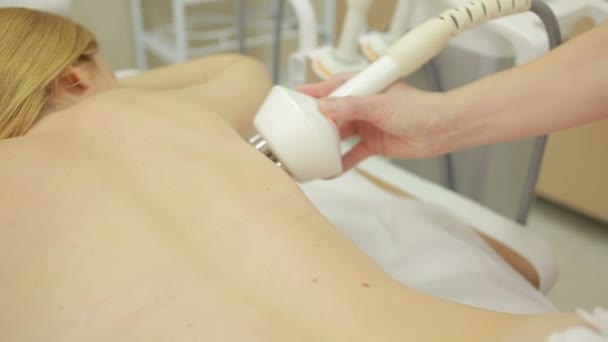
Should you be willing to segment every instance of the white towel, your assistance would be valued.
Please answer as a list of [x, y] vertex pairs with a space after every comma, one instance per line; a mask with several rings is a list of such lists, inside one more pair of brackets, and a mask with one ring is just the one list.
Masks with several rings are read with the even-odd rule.
[[578, 310], [578, 315], [591, 326], [595, 328], [595, 331], [587, 327], [576, 327], [568, 330], [562, 333], [554, 334], [549, 338], [549, 342], [608, 342], [608, 311], [600, 307], [591, 312], [587, 312], [583, 310]]
[[356, 172], [350, 172], [340, 178], [330, 181], [320, 181], [302, 185], [302, 189], [323, 215], [339, 228], [389, 274], [399, 281], [419, 290], [445, 299], [486, 309], [519, 314], [530, 314], [554, 311], [555, 307], [547, 299], [489, 247], [474, 231], [446, 210], [436, 205], [416, 200], [410, 200], [387, 193]]

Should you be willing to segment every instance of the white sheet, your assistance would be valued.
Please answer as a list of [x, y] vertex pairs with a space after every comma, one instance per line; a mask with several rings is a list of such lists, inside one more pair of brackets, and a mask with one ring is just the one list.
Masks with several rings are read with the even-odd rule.
[[329, 181], [319, 181], [302, 185], [302, 189], [320, 211], [348, 236], [389, 274], [399, 281], [419, 290], [446, 299], [482, 308], [511, 313], [524, 314], [542, 313], [557, 310], [548, 300], [490, 248], [466, 225], [446, 210], [436, 205], [416, 200], [410, 200], [387, 193], [356, 172], [350, 172], [340, 178]]

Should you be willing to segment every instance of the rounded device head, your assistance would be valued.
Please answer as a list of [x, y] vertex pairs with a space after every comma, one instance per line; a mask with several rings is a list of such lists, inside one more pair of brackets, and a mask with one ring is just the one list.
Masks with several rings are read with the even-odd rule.
[[254, 125], [257, 131], [266, 141], [273, 154], [296, 180], [302, 182], [333, 177], [339, 175], [342, 171], [339, 130], [336, 125], [321, 114], [317, 108], [317, 102], [314, 98], [282, 86], [274, 86], [254, 119]]

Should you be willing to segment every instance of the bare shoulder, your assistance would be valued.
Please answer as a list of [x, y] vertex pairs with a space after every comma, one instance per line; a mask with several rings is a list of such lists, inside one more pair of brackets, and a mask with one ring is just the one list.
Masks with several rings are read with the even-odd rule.
[[[26, 136], [4, 144], [12, 151], [33, 145], [40, 144], [49, 148], [66, 148], [61, 144], [84, 146], [97, 142], [106, 146], [119, 145], [131, 142], [146, 142], [150, 144], [177, 142], [196, 136], [224, 140], [240, 140], [239, 136], [225, 120], [211, 109], [174, 91], [147, 91], [131, 89], [117, 89], [91, 98], [67, 110], [50, 115], [39, 122]], [[4, 143], [0, 141], [0, 152]]]
[[71, 117], [66, 120], [78, 125], [74, 130], [95, 133], [101, 133], [120, 132], [122, 128], [129, 130], [131, 135], [143, 132], [150, 134], [155, 131], [159, 133], [176, 129], [182, 131], [192, 131], [209, 130], [218, 131], [225, 135], [237, 135], [229, 133], [233, 130], [214, 110], [189, 97], [185, 96], [179, 91], [150, 91], [131, 89], [117, 89], [95, 97], [71, 109], [67, 115]]
[[90, 163], [102, 156], [126, 162], [140, 157], [151, 158], [163, 152], [196, 150], [211, 144], [241, 145], [242, 141], [238, 134], [218, 115], [198, 103], [193, 103], [172, 92], [155, 92], [130, 89], [120, 89], [102, 94], [81, 103], [67, 110], [50, 115], [39, 122], [26, 136], [0, 141], [0, 158], [4, 166], [0, 170], [0, 182], [11, 182], [15, 177], [27, 179], [40, 179], [40, 169], [59, 164], [73, 164], [86, 161]]

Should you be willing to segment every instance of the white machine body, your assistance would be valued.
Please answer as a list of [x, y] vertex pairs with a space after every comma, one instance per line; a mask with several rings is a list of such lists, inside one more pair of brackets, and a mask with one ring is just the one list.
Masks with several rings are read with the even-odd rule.
[[363, 69], [369, 64], [365, 57], [359, 53], [359, 38], [367, 26], [367, 18], [374, 0], [347, 0], [347, 9], [341, 34], [336, 47], [331, 46], [321, 49], [315, 53], [315, 61], [312, 66], [312, 69], [317, 76], [322, 79], [327, 79], [334, 75], [344, 73], [359, 71]]

